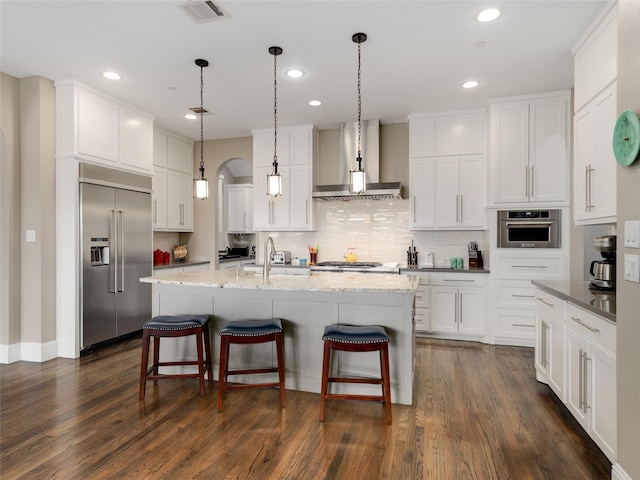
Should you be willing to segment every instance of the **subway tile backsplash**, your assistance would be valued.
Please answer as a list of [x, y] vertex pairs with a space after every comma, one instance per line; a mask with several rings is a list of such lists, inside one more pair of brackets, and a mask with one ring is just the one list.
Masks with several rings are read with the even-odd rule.
[[[463, 257], [467, 262], [467, 244], [472, 241], [476, 241], [486, 257], [488, 253], [488, 231], [410, 231], [408, 227], [409, 223], [409, 200], [386, 200], [370, 201], [359, 200], [350, 202], [334, 201], [317, 201], [317, 232], [261, 232], [257, 236], [258, 262], [262, 261], [262, 249], [266, 236], [270, 234], [273, 238], [277, 250], [289, 250], [294, 257], [309, 258], [308, 246], [319, 246], [318, 261], [342, 260], [349, 248], [354, 248], [358, 261], [396, 262], [406, 264], [406, 252], [412, 240], [419, 253], [419, 265], [424, 264], [427, 250], [433, 252], [436, 266], [448, 266], [450, 257]], [[488, 267], [488, 258], [485, 259], [485, 267]]]

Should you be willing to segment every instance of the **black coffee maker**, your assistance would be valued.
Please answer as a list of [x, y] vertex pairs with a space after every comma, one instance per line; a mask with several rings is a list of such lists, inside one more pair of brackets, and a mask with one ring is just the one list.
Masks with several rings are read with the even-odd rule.
[[591, 262], [590, 273], [592, 275], [590, 288], [594, 290], [615, 290], [616, 262], [616, 235], [605, 235], [594, 239], [593, 244], [595, 249], [601, 253], [603, 260]]

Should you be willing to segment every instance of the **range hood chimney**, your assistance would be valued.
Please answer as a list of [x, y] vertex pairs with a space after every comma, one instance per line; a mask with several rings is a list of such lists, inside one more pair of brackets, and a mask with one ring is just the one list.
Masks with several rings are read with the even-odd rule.
[[354, 167], [355, 159], [357, 155], [357, 122], [344, 122], [339, 125], [340, 133], [340, 184], [332, 185], [319, 185], [314, 188], [313, 197], [324, 200], [363, 200], [398, 199], [402, 198], [402, 185], [398, 182], [379, 183], [379, 119], [362, 121], [361, 148], [366, 179], [366, 191], [361, 194], [354, 194], [349, 192], [349, 170]]

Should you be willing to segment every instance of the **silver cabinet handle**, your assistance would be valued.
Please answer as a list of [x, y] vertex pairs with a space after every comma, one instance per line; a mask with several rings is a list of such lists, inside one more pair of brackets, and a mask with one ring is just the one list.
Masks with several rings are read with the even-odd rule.
[[460, 291], [459, 298], [459, 306], [460, 304], [459, 311], [459, 320], [460, 324], [462, 323], [463, 319], [463, 300], [462, 302], [463, 297], [463, 293], [461, 292]]
[[589, 179], [590, 175], [589, 170], [589, 165], [586, 165], [585, 168], [585, 212], [589, 212]]
[[580, 319], [581, 318], [573, 317], [574, 316], [570, 317], [570, 318], [579, 324], [583, 326], [589, 330], [595, 333], [599, 333], [600, 330], [587, 324]]
[[586, 414], [590, 406], [588, 402], [588, 397], [587, 393], [588, 387], [588, 362], [591, 361], [586, 352], [584, 354], [584, 365], [583, 369], [584, 375], [584, 379], [583, 383], [584, 387], [583, 399], [584, 407], [584, 413]]
[[534, 296], [533, 295], [515, 294], [510, 295], [515, 298], [534, 298]]
[[116, 211], [112, 209], [110, 213], [109, 238], [109, 247], [111, 258], [109, 262], [109, 293], [116, 293], [117, 284], [116, 286], [117, 279], [117, 265], [118, 253], [117, 249], [118, 247], [117, 240]]
[[305, 208], [306, 218], [305, 225], [309, 225], [309, 212], [310, 214], [309, 207], [309, 199], [305, 200]]
[[454, 319], [455, 323], [458, 323], [458, 294], [456, 291], [455, 296], [455, 317]]
[[460, 195], [456, 194], [456, 223], [459, 223], [459, 196]]
[[540, 363], [544, 368], [546, 365], [546, 350], [547, 348], [546, 343], [547, 345], [546, 336], [546, 322], [542, 320], [541, 325], [540, 333], [541, 337], [541, 346], [540, 359]]
[[460, 222], [461, 224], [464, 222], [463, 211], [463, 194], [460, 194]]
[[532, 164], [530, 167], [530, 197], [532, 198], [535, 196], [534, 191], [534, 167]]
[[120, 292], [124, 292], [125, 290], [124, 280], [125, 276], [125, 240], [124, 215], [124, 211], [120, 210], [118, 214], [120, 220], [119, 239], [120, 247], [118, 252], [120, 263], [120, 284], [118, 290]]
[[528, 166], [525, 165], [525, 195], [528, 199], [529, 197], [529, 171]]
[[153, 221], [154, 225], [157, 224], [157, 199], [153, 201], [154, 209], [154, 219]]
[[448, 282], [475, 282], [475, 280], [471, 279], [452, 279], [444, 278], [443, 281]]
[[548, 306], [552, 307], [556, 306], [553, 304], [548, 302], [544, 299], [539, 297], [536, 297], [536, 299]]
[[416, 220], [416, 197], [414, 194], [412, 198], [413, 204], [413, 221], [415, 224]]
[[584, 387], [584, 363], [583, 359], [584, 355], [582, 348], [579, 351], [579, 409], [583, 411], [584, 401], [584, 394], [585, 396]]
[[245, 231], [247, 227], [246, 222], [246, 211], [243, 211], [243, 228]]
[[534, 328], [534, 326], [529, 324], [527, 324], [513, 323], [512, 326], [517, 327], [521, 327]]
[[595, 206], [593, 202], [593, 197], [592, 193], [593, 189], [593, 174], [595, 170], [590, 164], [590, 177], [589, 198], [589, 206], [590, 210], [595, 208]]
[[512, 265], [512, 268], [539, 268], [544, 269], [548, 268], [548, 266], [542, 265]]

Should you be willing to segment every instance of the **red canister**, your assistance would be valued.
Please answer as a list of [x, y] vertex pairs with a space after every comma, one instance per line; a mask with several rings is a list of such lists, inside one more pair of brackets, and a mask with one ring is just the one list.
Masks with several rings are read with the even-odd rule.
[[170, 264], [170, 259], [171, 257], [169, 252], [167, 251], [166, 250], [163, 254], [163, 264], [168, 265], [166, 264]]
[[159, 249], [156, 249], [153, 253], [153, 262], [154, 266], [161, 265], [163, 264], [164, 252]]

